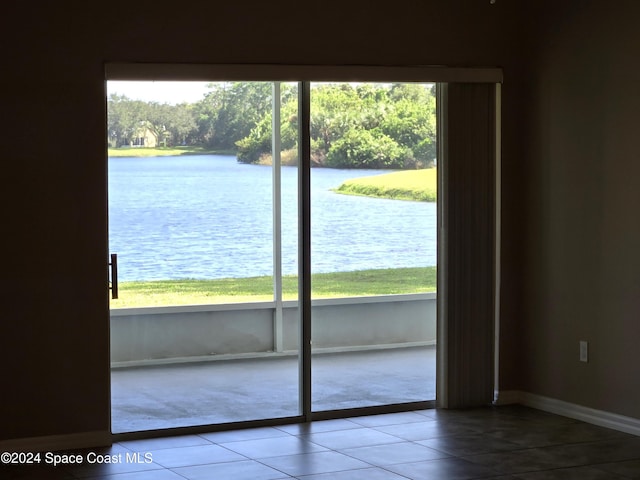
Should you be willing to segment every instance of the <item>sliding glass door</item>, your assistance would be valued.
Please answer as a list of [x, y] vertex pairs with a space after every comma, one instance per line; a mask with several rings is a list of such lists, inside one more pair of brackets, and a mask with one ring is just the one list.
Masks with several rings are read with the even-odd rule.
[[310, 87], [311, 198], [312, 334], [312, 410], [316, 412], [435, 400], [435, 385], [437, 222], [436, 125], [435, 85], [431, 84], [314, 83]]
[[148, 93], [165, 82], [135, 82], [138, 90], [110, 81], [108, 104], [110, 250], [118, 256], [117, 298], [111, 299], [112, 430], [116, 433], [282, 419], [290, 422], [320, 418], [328, 412], [376, 407], [422, 408], [435, 399], [436, 355], [437, 174], [435, 85], [420, 83], [355, 83], [205, 82], [190, 85], [201, 94], [187, 100], [174, 100], [187, 82], [167, 82], [166, 97], [146, 97], [133, 91]]
[[[295, 164], [297, 133], [296, 120], [279, 112], [285, 98], [286, 108], [296, 110], [296, 84], [234, 82], [193, 84], [201, 96], [176, 101], [185, 89], [184, 83], [109, 82], [109, 216], [110, 250], [118, 256], [118, 296], [111, 300], [112, 426], [115, 433], [299, 416], [298, 383], [297, 284], [297, 168]], [[272, 127], [275, 115], [287, 122]], [[141, 95], [157, 89], [155, 96]], [[273, 143], [281, 147], [273, 154]]]

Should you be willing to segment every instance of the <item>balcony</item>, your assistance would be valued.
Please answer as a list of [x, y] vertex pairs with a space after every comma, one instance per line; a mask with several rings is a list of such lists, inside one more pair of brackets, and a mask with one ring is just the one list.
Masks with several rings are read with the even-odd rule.
[[[280, 311], [272, 301], [239, 304], [127, 309], [114, 309], [111, 313], [112, 404], [113, 432], [121, 432], [294, 416], [298, 414], [298, 302], [284, 302]], [[429, 400], [435, 399], [436, 293], [324, 299], [312, 301], [312, 405], [314, 411], [330, 410]]]

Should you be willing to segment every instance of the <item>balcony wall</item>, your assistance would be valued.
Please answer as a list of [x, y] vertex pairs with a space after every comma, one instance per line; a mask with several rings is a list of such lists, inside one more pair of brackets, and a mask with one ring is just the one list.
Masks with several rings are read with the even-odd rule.
[[[181, 362], [295, 353], [298, 349], [298, 313], [297, 302], [284, 302], [280, 315], [274, 302], [256, 302], [256, 303], [115, 309], [111, 311], [111, 361], [113, 367]], [[313, 300], [312, 305], [312, 339], [314, 351], [339, 351], [436, 344], [436, 293], [423, 294], [393, 295]]]

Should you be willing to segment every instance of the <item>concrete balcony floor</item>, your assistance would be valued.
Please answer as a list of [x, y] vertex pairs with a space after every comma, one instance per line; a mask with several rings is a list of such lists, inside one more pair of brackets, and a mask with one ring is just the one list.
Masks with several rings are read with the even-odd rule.
[[[233, 422], [294, 416], [298, 415], [298, 356], [267, 356], [262, 358], [222, 360], [194, 363], [180, 363], [157, 366], [112, 369], [112, 431], [116, 433]], [[312, 411], [321, 411], [430, 400], [435, 400], [436, 376], [436, 346], [385, 349], [350, 352], [314, 354], [312, 360]]]

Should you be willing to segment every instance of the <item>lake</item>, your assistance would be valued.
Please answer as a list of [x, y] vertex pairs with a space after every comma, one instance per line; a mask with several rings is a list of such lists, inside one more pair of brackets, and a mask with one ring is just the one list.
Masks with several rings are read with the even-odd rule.
[[[201, 279], [271, 275], [273, 270], [272, 211], [272, 168], [267, 166], [239, 164], [234, 156], [214, 155], [109, 159], [109, 251], [118, 254], [119, 281], [192, 278]], [[389, 172], [380, 170], [316, 169], [311, 172], [312, 273], [436, 265], [437, 208], [435, 203], [400, 201], [337, 194], [331, 191], [347, 179]], [[282, 262], [284, 274], [297, 274], [297, 167], [282, 167]]]

